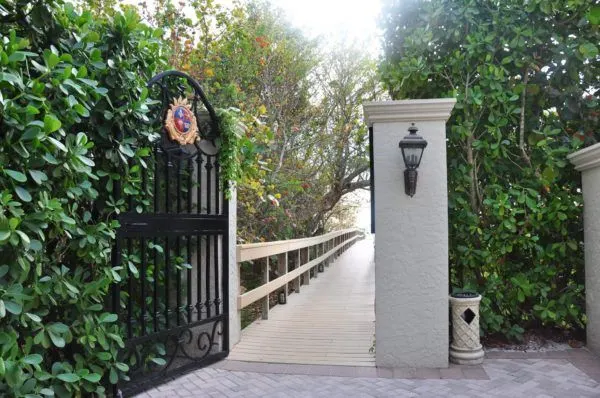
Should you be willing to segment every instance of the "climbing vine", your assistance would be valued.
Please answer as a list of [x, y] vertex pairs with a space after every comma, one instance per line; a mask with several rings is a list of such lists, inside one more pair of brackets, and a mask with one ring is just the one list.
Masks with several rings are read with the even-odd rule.
[[219, 155], [220, 171], [220, 184], [225, 193], [227, 199], [231, 199], [232, 191], [238, 183], [242, 180], [243, 174], [241, 156], [240, 140], [244, 132], [245, 128], [238, 115], [241, 112], [235, 108], [230, 108], [226, 109], [216, 109], [219, 126], [220, 138], [220, 151]]

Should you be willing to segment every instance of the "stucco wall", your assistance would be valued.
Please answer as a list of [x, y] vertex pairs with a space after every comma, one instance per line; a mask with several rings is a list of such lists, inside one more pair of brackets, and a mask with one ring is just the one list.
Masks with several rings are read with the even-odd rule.
[[586, 328], [587, 338], [587, 345], [591, 350], [600, 355], [600, 143], [569, 155], [569, 158], [578, 170], [582, 172], [582, 185], [584, 201], [584, 231], [585, 275], [586, 305], [587, 324]]
[[582, 172], [582, 181], [584, 196], [585, 271], [586, 301], [586, 314], [588, 319], [587, 328], [587, 344], [591, 349], [600, 354], [600, 168], [596, 168]]
[[[448, 214], [445, 123], [455, 102], [453, 98], [436, 100], [395, 101], [365, 104], [365, 114], [369, 123], [374, 129], [375, 216], [376, 226], [375, 249], [376, 297], [376, 365], [382, 367], [448, 367]], [[414, 122], [419, 129], [418, 133], [428, 141], [419, 170], [417, 190], [414, 197], [407, 196], [404, 191], [404, 164], [398, 144], [399, 140], [408, 133], [409, 122]]]

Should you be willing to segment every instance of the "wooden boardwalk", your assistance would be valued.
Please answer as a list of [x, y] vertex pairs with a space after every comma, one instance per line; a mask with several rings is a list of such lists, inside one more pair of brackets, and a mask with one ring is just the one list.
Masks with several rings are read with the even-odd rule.
[[250, 325], [242, 331], [241, 340], [232, 350], [228, 358], [230, 360], [277, 363], [360, 366], [375, 366], [375, 356], [370, 350], [373, 345], [375, 329], [374, 298], [374, 274], [373, 241], [368, 239], [357, 242], [316, 278], [312, 278], [309, 285], [303, 285], [299, 294], [292, 293], [288, 298], [287, 304], [274, 306], [270, 311], [268, 320], [259, 320]]

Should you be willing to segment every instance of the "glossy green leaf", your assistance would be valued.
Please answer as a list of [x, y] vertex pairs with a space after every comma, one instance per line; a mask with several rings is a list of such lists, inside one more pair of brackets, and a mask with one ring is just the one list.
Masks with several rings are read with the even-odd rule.
[[84, 117], [89, 117], [90, 115], [89, 111], [82, 105], [78, 103], [73, 106], [73, 109], [80, 115]]
[[109, 374], [109, 382], [112, 384], [116, 384], [118, 381], [118, 374], [116, 369], [115, 368], [111, 368]]
[[48, 329], [53, 332], [56, 333], [62, 334], [67, 333], [69, 329], [68, 326], [63, 323], [59, 322], [57, 322], [48, 326]]
[[15, 186], [15, 191], [18, 197], [22, 200], [26, 202], [30, 202], [32, 200], [32, 196], [31, 195], [27, 189], [21, 186], [17, 186], [16, 188]]
[[85, 376], [83, 376], [83, 379], [93, 383], [98, 383], [101, 379], [101, 375], [100, 375], [96, 373], [92, 373]]
[[29, 170], [29, 173], [34, 181], [39, 185], [48, 180], [47, 174], [42, 171], [36, 170]]
[[15, 74], [3, 72], [0, 72], [0, 82], [4, 81], [9, 83], [12, 85], [22, 85], [22, 82], [19, 76]]
[[13, 301], [8, 300], [4, 300], [4, 305], [6, 309], [6, 311], [11, 313], [15, 315], [17, 315], [21, 314], [22, 310], [22, 305]]
[[64, 347], [66, 343], [64, 338], [61, 336], [60, 336], [53, 332], [49, 331], [48, 330], [48, 334], [52, 342], [55, 346], [59, 348], [63, 348]]
[[65, 145], [52, 137], [47, 137], [47, 138], [54, 146], [55, 147], [61, 151], [66, 153], [68, 151]]
[[116, 322], [118, 318], [116, 314], [106, 313], [104, 313], [99, 316], [99, 320], [100, 322], [107, 323]]
[[77, 374], [73, 373], [63, 373], [56, 376], [58, 379], [69, 383], [74, 383], [80, 380], [80, 378]]
[[160, 366], [162, 366], [166, 365], [166, 360], [162, 358], [152, 358], [152, 362]]
[[32, 365], [39, 365], [42, 361], [43, 359], [41, 355], [37, 354], [30, 354], [26, 356], [21, 360], [24, 362], [24, 363]]
[[26, 175], [18, 171], [8, 169], [4, 169], [4, 173], [6, 174], [14, 180], [18, 182], [25, 182], [28, 180], [27, 179]]
[[47, 133], [51, 133], [56, 131], [61, 128], [62, 124], [60, 120], [55, 116], [51, 114], [49, 114], [44, 117], [44, 131]]
[[47, 59], [46, 59], [48, 67], [51, 69], [58, 65], [60, 63], [60, 59], [56, 54], [52, 53], [50, 53]]
[[25, 315], [35, 322], [41, 322], [42, 320], [38, 315], [30, 313], [26, 313]]

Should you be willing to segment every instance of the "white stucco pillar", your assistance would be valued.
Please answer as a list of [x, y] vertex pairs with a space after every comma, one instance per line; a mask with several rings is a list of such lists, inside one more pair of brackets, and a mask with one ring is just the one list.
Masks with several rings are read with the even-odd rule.
[[228, 249], [229, 257], [229, 341], [230, 349], [239, 342], [241, 334], [241, 317], [238, 308], [238, 299], [240, 292], [240, 282], [239, 267], [237, 263], [237, 192], [233, 190], [231, 199], [229, 201], [229, 234], [228, 239], [229, 247]]
[[584, 208], [584, 242], [585, 270], [586, 311], [587, 321], [586, 331], [587, 337], [587, 345], [595, 354], [600, 354], [600, 143], [589, 147], [569, 155], [568, 159], [573, 163], [576, 169], [582, 172], [582, 184]]
[[[448, 210], [445, 124], [455, 103], [455, 99], [431, 99], [378, 102], [364, 104], [364, 111], [368, 124], [373, 127], [375, 200], [376, 358], [377, 366], [394, 368], [409, 367], [428, 368], [448, 366], [449, 339], [448, 312]], [[404, 164], [398, 143], [408, 132], [410, 124], [415, 123], [419, 134], [428, 141], [418, 172], [418, 183], [414, 197], [406, 196], [404, 189]]]

